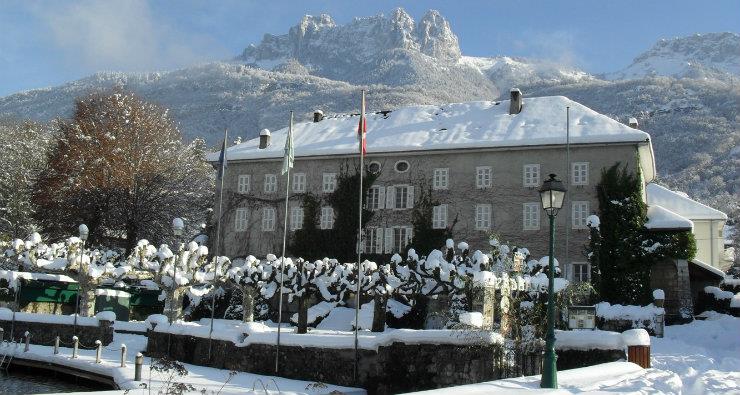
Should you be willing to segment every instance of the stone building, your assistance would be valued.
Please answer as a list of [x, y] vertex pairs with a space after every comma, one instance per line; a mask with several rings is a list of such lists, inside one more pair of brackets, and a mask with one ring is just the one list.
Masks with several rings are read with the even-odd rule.
[[[368, 194], [367, 205], [375, 214], [365, 230], [364, 252], [390, 254], [401, 250], [413, 240], [411, 213], [421, 193], [429, 193], [440, 204], [433, 208], [433, 226], [439, 228], [451, 227], [455, 240], [468, 242], [472, 249], [489, 250], [489, 236], [495, 232], [501, 240], [528, 248], [534, 257], [547, 255], [548, 224], [539, 202], [538, 188], [550, 172], [564, 180], [568, 190], [566, 201], [556, 220], [556, 256], [570, 280], [588, 280], [590, 271], [582, 250], [588, 238], [586, 218], [597, 211], [596, 185], [603, 169], [620, 162], [634, 171], [639, 168], [646, 184], [656, 176], [653, 152], [649, 134], [603, 115], [565, 97], [540, 97], [523, 99], [519, 90], [512, 90], [512, 99], [500, 102], [486, 101], [441, 105], [422, 105], [368, 114], [366, 168], [378, 176]], [[357, 132], [358, 114], [328, 116], [316, 111], [314, 121], [294, 125], [295, 166], [288, 180], [280, 174], [287, 127], [272, 133], [263, 130], [261, 137], [227, 148], [228, 169], [225, 177], [223, 214], [215, 213], [222, 223], [221, 253], [231, 256], [281, 254], [286, 186], [291, 196], [288, 213], [289, 234], [303, 226], [302, 194], [310, 192], [322, 199], [334, 191], [338, 174], [349, 169], [354, 172], [359, 166]], [[319, 227], [328, 230], [334, 223], [333, 207], [323, 202]], [[566, 108], [570, 109], [569, 133], [566, 137]], [[217, 152], [208, 159], [218, 161]]]

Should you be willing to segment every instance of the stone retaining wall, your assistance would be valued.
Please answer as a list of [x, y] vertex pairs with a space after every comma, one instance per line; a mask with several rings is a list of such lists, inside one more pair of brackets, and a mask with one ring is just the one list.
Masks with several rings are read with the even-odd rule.
[[74, 325], [70, 324], [50, 323], [21, 321], [17, 320], [15, 322], [6, 320], [0, 320], [0, 327], [4, 332], [4, 340], [11, 341], [11, 332], [16, 341], [24, 341], [23, 337], [26, 330], [31, 334], [30, 343], [33, 344], [53, 346], [56, 336], [60, 336], [61, 346], [71, 347], [72, 339], [74, 335], [78, 336], [81, 347], [89, 348], [94, 346], [96, 340], [100, 340], [105, 345], [109, 345], [113, 340], [113, 323], [109, 321], [100, 320], [98, 326], [77, 325], [76, 330]]
[[[281, 345], [279, 376], [294, 379], [331, 383], [339, 385], [362, 387], [370, 394], [389, 394], [438, 388], [493, 380], [505, 377], [517, 369], [501, 368], [502, 362], [496, 359], [502, 355], [502, 345], [478, 345], [464, 346], [449, 344], [406, 344], [397, 342], [386, 346], [381, 346], [376, 350], [360, 349], [359, 384], [353, 381], [354, 349], [340, 349]], [[275, 345], [253, 344], [238, 346], [232, 341], [212, 340], [212, 359], [208, 359], [209, 339], [185, 335], [148, 331], [147, 355], [158, 357], [168, 356], [182, 362], [204, 366], [269, 375], [275, 375]], [[624, 359], [624, 350], [601, 351], [601, 350], [559, 352], [558, 366], [579, 367]]]

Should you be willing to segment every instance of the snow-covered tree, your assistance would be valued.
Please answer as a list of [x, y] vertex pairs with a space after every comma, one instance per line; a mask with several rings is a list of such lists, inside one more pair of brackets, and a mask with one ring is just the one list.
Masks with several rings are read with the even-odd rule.
[[4, 255], [16, 260], [19, 270], [67, 275], [78, 283], [79, 313], [84, 316], [92, 315], [95, 298], [95, 289], [103, 283], [120, 279], [132, 270], [131, 266], [121, 259], [121, 251], [106, 249], [91, 249], [85, 248], [82, 240], [77, 237], [71, 237], [62, 243], [45, 244], [38, 233], [33, 233], [25, 242], [19, 239], [13, 240], [12, 247]]
[[51, 238], [61, 237], [80, 222], [86, 222], [90, 228], [90, 241], [95, 244], [105, 241], [118, 240], [131, 252], [137, 241], [144, 238], [161, 242], [164, 235], [170, 234], [168, 225], [173, 217], [181, 217], [191, 224], [200, 224], [211, 201], [212, 190], [212, 169], [204, 160], [204, 145], [201, 140], [188, 144], [183, 143], [180, 132], [167, 111], [122, 90], [114, 90], [100, 94], [93, 94], [77, 101], [73, 117], [68, 120], [59, 120], [59, 140], [50, 151], [47, 165], [37, 179], [33, 188], [33, 201], [37, 207], [36, 219]]
[[277, 291], [279, 271], [275, 263], [277, 259], [274, 254], [270, 254], [263, 260], [259, 260], [252, 255], [242, 258], [233, 260], [232, 266], [227, 272], [227, 276], [236, 287], [241, 291], [242, 297], [242, 320], [245, 322], [250, 322], [254, 320], [255, 305], [258, 298], [264, 301], [271, 299]]
[[51, 134], [47, 125], [29, 122], [24, 122], [0, 116], [0, 173], [0, 239], [24, 238], [34, 231], [33, 216], [35, 209], [31, 202], [31, 189], [36, 177], [43, 168], [46, 161], [46, 154]]

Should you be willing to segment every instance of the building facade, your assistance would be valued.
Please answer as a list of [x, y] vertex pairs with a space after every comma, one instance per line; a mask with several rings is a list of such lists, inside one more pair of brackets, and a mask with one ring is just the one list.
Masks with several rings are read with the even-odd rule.
[[[441, 229], [450, 227], [455, 241], [467, 241], [472, 249], [489, 250], [489, 238], [493, 235], [508, 243], [528, 248], [535, 259], [546, 255], [549, 238], [548, 219], [540, 205], [538, 190], [549, 174], [556, 174], [568, 188], [567, 198], [556, 220], [556, 256], [570, 280], [588, 281], [590, 272], [583, 250], [588, 240], [587, 217], [598, 210], [596, 190], [602, 170], [620, 162], [633, 171], [640, 170], [647, 183], [654, 177], [654, 165], [649, 136], [562, 97], [534, 98], [524, 102], [481, 102], [444, 106], [421, 106], [368, 116], [368, 153], [364, 160], [367, 170], [378, 175], [367, 195], [366, 208], [375, 212], [365, 229], [363, 248], [368, 254], [390, 254], [402, 251], [413, 241], [412, 211], [422, 195], [428, 194], [436, 204], [432, 211], [432, 226]], [[221, 251], [230, 256], [281, 254], [284, 221], [287, 215], [289, 237], [304, 226], [303, 194], [310, 193], [321, 200], [319, 229], [331, 229], [334, 225], [333, 207], [325, 200], [335, 190], [340, 172], [359, 168], [359, 157], [355, 152], [357, 116], [324, 119], [318, 113], [314, 122], [293, 127], [296, 158], [289, 180], [281, 174], [283, 146], [287, 130], [262, 134], [260, 143], [256, 138], [227, 150], [228, 168], [224, 183], [224, 203], [222, 214], [216, 213], [223, 229]], [[570, 136], [566, 135], [566, 106], [571, 115]], [[285, 210], [286, 188], [290, 195], [287, 214]], [[417, 251], [424, 255], [430, 251]]]

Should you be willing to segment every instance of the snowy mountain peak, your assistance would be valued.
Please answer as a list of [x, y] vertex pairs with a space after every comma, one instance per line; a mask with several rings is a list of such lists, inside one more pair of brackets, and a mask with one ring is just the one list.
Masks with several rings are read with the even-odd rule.
[[699, 78], [715, 76], [719, 74], [731, 74], [736, 76], [740, 75], [740, 34], [728, 32], [718, 33], [695, 34], [691, 36], [660, 40], [649, 50], [635, 58], [632, 64], [623, 70], [605, 75], [606, 79], [636, 79], [653, 76], [661, 76]]
[[364, 63], [370, 63], [397, 50], [404, 50], [424, 54], [434, 58], [455, 60], [461, 56], [457, 37], [452, 31], [448, 21], [437, 11], [429, 10], [417, 25], [413, 18], [402, 8], [395, 8], [388, 17], [381, 14], [375, 16], [358, 18], [345, 25], [337, 25], [329, 15], [312, 16], [307, 15], [285, 35], [276, 35], [266, 34], [260, 44], [247, 46], [238, 60], [268, 69], [292, 59], [316, 69], [320, 69], [338, 58], [347, 58]]

